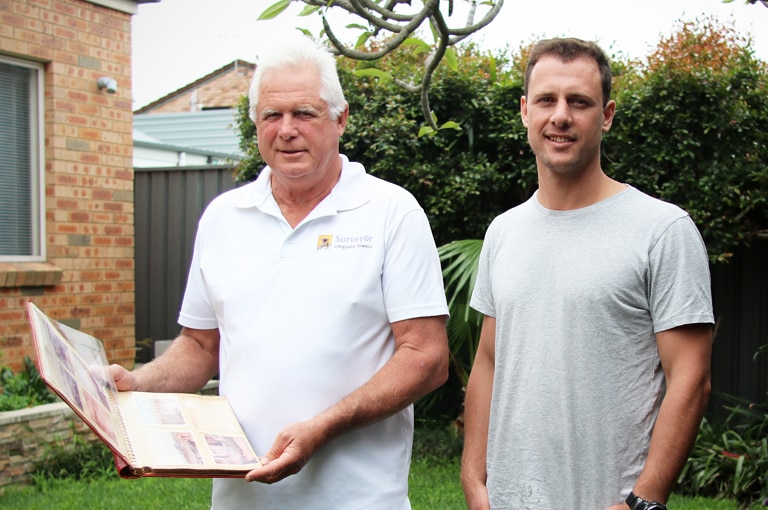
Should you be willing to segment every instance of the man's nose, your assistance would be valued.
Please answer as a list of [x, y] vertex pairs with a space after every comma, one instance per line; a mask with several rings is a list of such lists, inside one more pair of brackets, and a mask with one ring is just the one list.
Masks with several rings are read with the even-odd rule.
[[281, 116], [279, 127], [279, 136], [283, 138], [290, 138], [298, 136], [298, 131], [297, 122], [293, 115], [289, 114]]
[[552, 123], [561, 128], [569, 125], [571, 120], [571, 115], [570, 106], [567, 101], [558, 101], [552, 113], [551, 119]]

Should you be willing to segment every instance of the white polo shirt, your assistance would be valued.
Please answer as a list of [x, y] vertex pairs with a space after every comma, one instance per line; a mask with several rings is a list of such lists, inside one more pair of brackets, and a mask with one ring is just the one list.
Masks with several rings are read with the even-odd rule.
[[[200, 221], [189, 278], [179, 320], [184, 327], [220, 330], [220, 393], [227, 396], [258, 455], [266, 452], [284, 425], [314, 417], [366, 382], [395, 352], [390, 322], [418, 317], [448, 314], [438, 256], [427, 218], [412, 195], [400, 187], [366, 174], [362, 166], [343, 158], [341, 178], [330, 194], [293, 230], [285, 220], [271, 193], [269, 168], [265, 168], [256, 181], [217, 197], [207, 208]], [[300, 473], [273, 485], [248, 484], [241, 480], [214, 481], [213, 508], [346, 509], [389, 510], [408, 509], [407, 484], [414, 418], [410, 407], [388, 419], [338, 437], [320, 450]]]

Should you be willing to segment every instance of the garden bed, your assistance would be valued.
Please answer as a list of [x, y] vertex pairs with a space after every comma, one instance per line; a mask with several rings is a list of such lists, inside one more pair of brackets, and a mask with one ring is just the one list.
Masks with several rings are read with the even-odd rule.
[[[58, 444], [73, 444], [75, 435], [85, 442], [99, 441], [97, 437], [79, 417], [63, 401], [19, 410], [0, 412], [0, 494], [6, 486], [29, 483], [31, 479], [31, 475], [35, 467], [44, 457], [51, 445]], [[210, 381], [200, 393], [207, 394], [216, 394], [218, 390], [218, 381]]]
[[98, 440], [83, 421], [64, 403], [58, 402], [19, 410], [0, 412], [0, 492], [7, 486], [28, 483], [36, 464], [42, 460], [49, 446], [55, 443], [71, 443], [76, 435], [85, 441], [89, 442]]

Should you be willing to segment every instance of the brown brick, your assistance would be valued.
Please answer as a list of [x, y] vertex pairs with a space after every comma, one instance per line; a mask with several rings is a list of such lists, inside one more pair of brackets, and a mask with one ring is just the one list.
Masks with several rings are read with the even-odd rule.
[[[0, 51], [31, 61], [45, 61], [46, 179], [46, 251], [48, 259], [43, 263], [0, 263], [0, 287], [2, 291], [0, 341], [4, 365], [19, 366], [24, 355], [31, 355], [33, 351], [24, 312], [25, 298], [30, 297], [53, 317], [91, 334], [108, 319], [122, 324], [110, 333], [123, 346], [133, 346], [135, 332], [133, 312], [135, 285], [133, 281], [133, 205], [131, 69], [131, 15], [81, 0], [0, 0]], [[99, 92], [95, 81], [102, 75], [113, 76], [121, 86], [115, 96]], [[114, 305], [103, 316], [93, 317], [95, 300]], [[95, 244], [95, 238], [111, 240], [102, 246]], [[124, 304], [127, 309], [118, 311], [114, 303]], [[0, 455], [0, 469], [8, 461]], [[0, 471], [0, 480], [4, 480], [5, 471]]]

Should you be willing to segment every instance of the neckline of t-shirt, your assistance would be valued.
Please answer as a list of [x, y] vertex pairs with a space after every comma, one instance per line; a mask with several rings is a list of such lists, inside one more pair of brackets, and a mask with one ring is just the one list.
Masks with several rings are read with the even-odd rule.
[[587, 206], [575, 209], [559, 210], [548, 209], [539, 202], [538, 197], [538, 190], [536, 190], [531, 198], [533, 202], [535, 209], [544, 215], [562, 217], [566, 216], [571, 217], [579, 216], [591, 213], [613, 205], [616, 202], [629, 195], [634, 189], [631, 185], [625, 184], [625, 189], [602, 200]]

